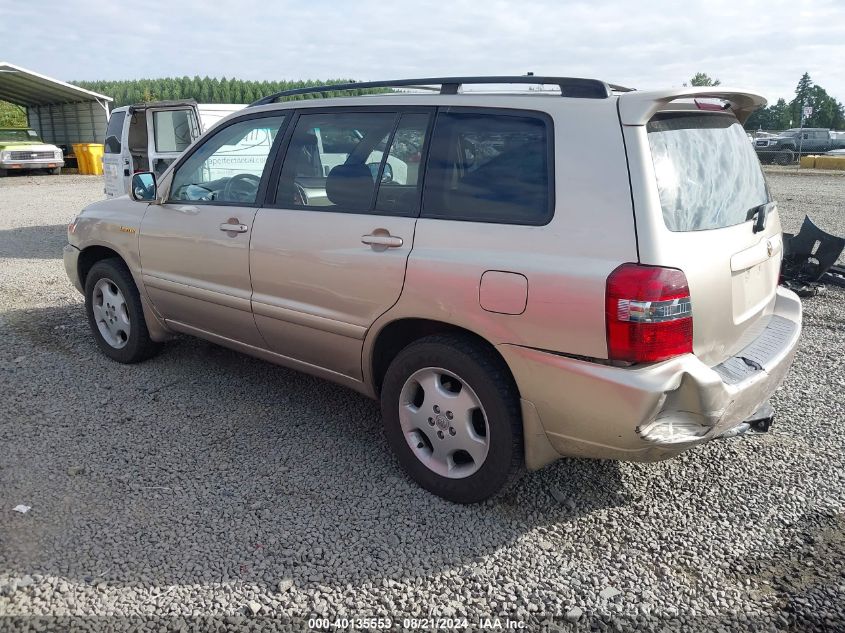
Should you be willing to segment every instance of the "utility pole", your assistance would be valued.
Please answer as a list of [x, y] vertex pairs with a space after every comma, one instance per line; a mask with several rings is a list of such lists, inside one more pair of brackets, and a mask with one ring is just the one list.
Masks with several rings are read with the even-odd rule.
[[799, 147], [798, 155], [799, 162], [801, 156], [803, 144], [803, 129], [806, 115], [809, 107], [806, 98], [802, 104], [800, 124], [799, 133]]

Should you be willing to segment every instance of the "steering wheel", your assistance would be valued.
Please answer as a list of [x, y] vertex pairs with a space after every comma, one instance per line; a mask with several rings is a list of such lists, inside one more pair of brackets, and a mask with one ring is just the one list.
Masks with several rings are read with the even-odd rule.
[[222, 194], [222, 199], [226, 201], [241, 202], [253, 202], [259, 186], [260, 178], [254, 174], [246, 173], [241, 173], [231, 177], [224, 187]]

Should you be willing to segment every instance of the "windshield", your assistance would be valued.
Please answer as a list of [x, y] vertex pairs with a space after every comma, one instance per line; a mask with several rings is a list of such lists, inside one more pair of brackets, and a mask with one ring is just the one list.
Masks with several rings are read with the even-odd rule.
[[796, 130], [786, 130], [788, 131], [781, 132], [778, 136], [785, 137], [794, 137], [798, 135], [798, 131]]
[[0, 141], [11, 142], [42, 142], [38, 135], [34, 130], [22, 129], [0, 129]]
[[748, 142], [743, 128], [733, 115], [667, 113], [656, 117], [648, 123], [647, 129], [664, 220], [670, 231], [690, 231], [722, 228], [746, 222], [749, 210], [769, 201], [769, 194], [759, 161], [753, 148]]

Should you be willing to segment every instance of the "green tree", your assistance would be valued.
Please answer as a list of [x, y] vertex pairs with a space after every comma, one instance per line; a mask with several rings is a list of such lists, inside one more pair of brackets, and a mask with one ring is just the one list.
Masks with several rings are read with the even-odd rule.
[[[701, 72], [697, 72], [689, 81], [689, 85], [695, 87], [718, 86], [722, 83], [719, 79], [714, 79], [705, 73]], [[682, 85], [687, 86], [687, 82]]]
[[0, 101], [0, 128], [5, 127], [15, 127], [13, 128], [27, 127], [28, 123], [25, 108], [5, 101]]

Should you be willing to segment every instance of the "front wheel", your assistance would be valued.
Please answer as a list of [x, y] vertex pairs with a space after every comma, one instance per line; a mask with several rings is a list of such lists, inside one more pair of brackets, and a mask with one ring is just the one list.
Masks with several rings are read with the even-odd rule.
[[60, 175], [62, 170], [62, 168], [61, 167], [57, 167], [48, 170], [50, 174], [55, 175]]
[[383, 383], [381, 400], [386, 436], [404, 469], [420, 486], [448, 500], [459, 503], [475, 503], [489, 498], [505, 487], [520, 469], [523, 457], [521, 416], [517, 388], [504, 361], [492, 350], [468, 338], [460, 336], [430, 336], [413, 343], [401, 351], [391, 363]]
[[99, 348], [107, 356], [115, 361], [128, 364], [140, 362], [154, 355], [158, 351], [159, 345], [150, 339], [144, 316], [139, 293], [130, 272], [124, 263], [117, 258], [98, 261], [90, 270], [85, 281], [85, 307], [90, 327]]
[[775, 162], [779, 165], [783, 166], [790, 165], [794, 160], [794, 154], [790, 149], [786, 149], [778, 152], [775, 156]]

